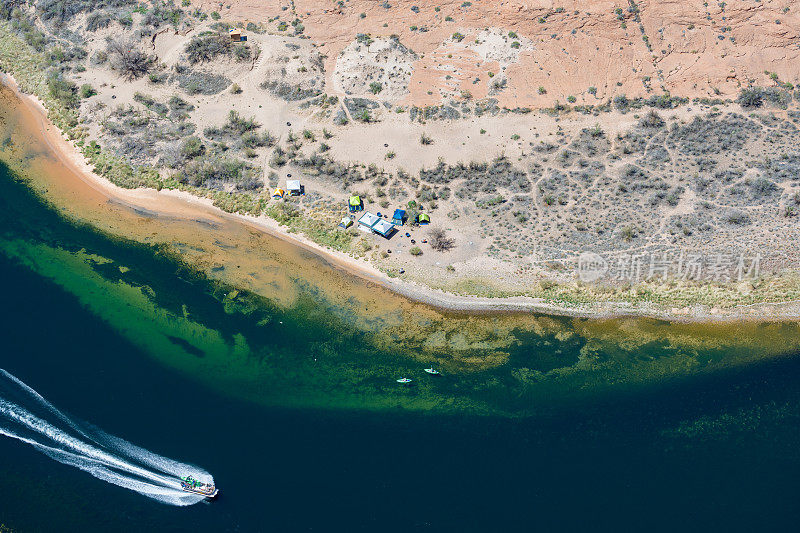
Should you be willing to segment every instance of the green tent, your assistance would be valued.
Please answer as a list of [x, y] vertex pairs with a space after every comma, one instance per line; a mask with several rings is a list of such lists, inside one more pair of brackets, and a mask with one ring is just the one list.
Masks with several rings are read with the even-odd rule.
[[362, 211], [363, 207], [362, 201], [359, 195], [352, 195], [349, 200], [349, 211], [351, 212]]
[[418, 215], [418, 223], [421, 224], [428, 224], [430, 223], [430, 219], [429, 215], [422, 213]]

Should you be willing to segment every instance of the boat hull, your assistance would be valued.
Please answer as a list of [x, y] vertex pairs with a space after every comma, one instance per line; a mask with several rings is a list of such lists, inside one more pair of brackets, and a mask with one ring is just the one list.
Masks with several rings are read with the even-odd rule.
[[195, 494], [203, 496], [207, 498], [215, 498], [219, 492], [216, 488], [211, 492], [196, 490], [191, 489], [187, 488], [182, 488], [183, 491], [186, 492]]

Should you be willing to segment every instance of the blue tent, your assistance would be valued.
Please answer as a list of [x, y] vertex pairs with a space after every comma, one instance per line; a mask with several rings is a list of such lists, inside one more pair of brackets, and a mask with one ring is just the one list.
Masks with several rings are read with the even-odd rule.
[[393, 224], [402, 226], [404, 223], [406, 217], [406, 213], [404, 210], [400, 209], [396, 209], [393, 216], [392, 222]]

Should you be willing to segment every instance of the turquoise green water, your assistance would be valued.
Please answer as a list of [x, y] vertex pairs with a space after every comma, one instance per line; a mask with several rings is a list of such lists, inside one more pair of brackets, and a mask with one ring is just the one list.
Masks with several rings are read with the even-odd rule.
[[[800, 397], [797, 323], [694, 326], [647, 320], [591, 321], [556, 317], [436, 315], [417, 321], [381, 309], [372, 326], [317, 285], [301, 278], [293, 278], [291, 305], [213, 280], [177, 260], [167, 249], [117, 239], [65, 219], [0, 167], [0, 280], [3, 289], [0, 365], [68, 412], [157, 453], [200, 465], [212, 473], [223, 492], [218, 502], [181, 509], [159, 504], [60, 464], [12, 439], [0, 439], [0, 476], [8, 488], [0, 505], [0, 522], [22, 531], [194, 530], [225, 531], [498, 531], [544, 529], [721, 528], [789, 529], [796, 521]], [[421, 372], [433, 359], [445, 375], [435, 379]], [[413, 377], [412, 387], [396, 384], [400, 376]]]

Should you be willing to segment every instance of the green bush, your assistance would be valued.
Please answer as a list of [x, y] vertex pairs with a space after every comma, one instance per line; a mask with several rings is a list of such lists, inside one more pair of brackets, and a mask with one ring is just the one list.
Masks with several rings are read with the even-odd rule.
[[49, 95], [67, 108], [74, 108], [78, 107], [79, 103], [78, 87], [75, 83], [65, 79], [59, 73], [52, 73], [47, 80], [47, 84]]
[[256, 170], [244, 161], [234, 158], [207, 155], [191, 161], [175, 176], [179, 182], [196, 186], [211, 188], [220, 188], [225, 184], [234, 184], [238, 190], [253, 190], [261, 187], [262, 183], [258, 179]]
[[221, 55], [230, 55], [232, 52], [232, 45], [229, 36], [223, 32], [215, 32], [193, 37], [185, 48], [188, 61], [192, 64], [201, 62], [210, 61]]
[[243, 61], [250, 60], [252, 56], [252, 51], [248, 46], [243, 44], [239, 44], [234, 47], [233, 51], [235, 58], [239, 61]]
[[195, 136], [185, 138], [181, 146], [181, 154], [188, 159], [193, 159], [204, 154], [206, 150], [206, 148], [201, 139]]
[[275, 142], [275, 138], [268, 132], [261, 134], [252, 131], [244, 134], [241, 138], [242, 145], [247, 148], [251, 149], [259, 147], [273, 146]]
[[80, 89], [80, 94], [81, 98], [88, 98], [97, 94], [97, 91], [89, 84], [83, 84]]
[[751, 108], [760, 107], [763, 103], [764, 94], [762, 89], [757, 87], [749, 87], [751, 88], [742, 89], [737, 100], [741, 107], [746, 108]]

